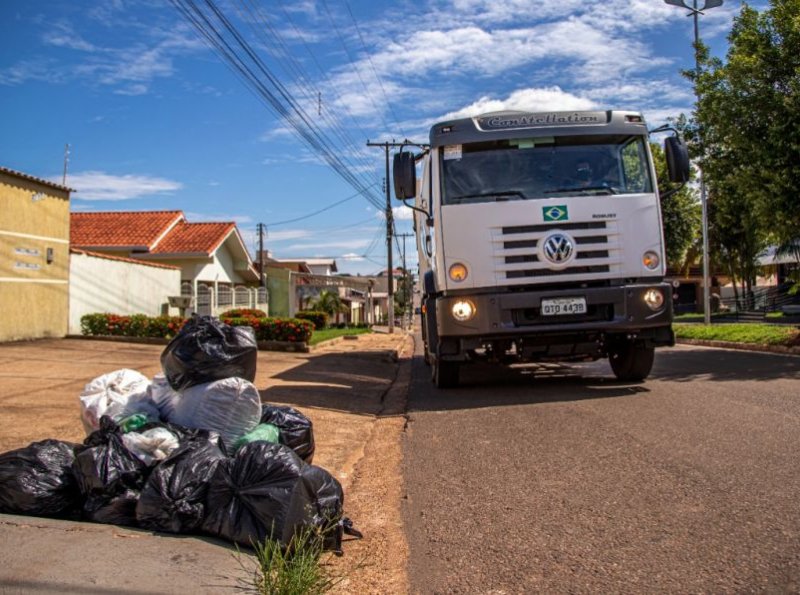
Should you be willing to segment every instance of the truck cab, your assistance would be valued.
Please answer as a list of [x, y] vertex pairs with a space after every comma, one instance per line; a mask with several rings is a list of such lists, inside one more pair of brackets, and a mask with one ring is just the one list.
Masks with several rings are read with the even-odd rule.
[[[431, 364], [433, 381], [442, 388], [458, 385], [460, 367], [478, 360], [505, 363], [520, 361], [570, 361], [608, 358], [616, 378], [627, 381], [643, 380], [650, 373], [656, 347], [673, 345], [671, 285], [665, 283], [664, 241], [656, 177], [645, 120], [640, 113], [623, 111], [584, 112], [502, 112], [438, 123], [430, 131], [430, 148], [414, 160], [421, 162], [421, 182], [417, 184], [413, 155], [401, 152], [395, 159], [395, 191], [399, 198], [413, 198], [422, 290], [422, 323], [426, 362]], [[666, 146], [672, 181], [688, 180], [688, 160], [684, 145], [672, 136]]]

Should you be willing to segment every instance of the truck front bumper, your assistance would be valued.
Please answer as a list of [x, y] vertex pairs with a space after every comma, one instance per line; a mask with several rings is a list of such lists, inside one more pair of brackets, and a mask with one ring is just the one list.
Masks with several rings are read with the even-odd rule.
[[[495, 292], [475, 294], [442, 296], [436, 299], [436, 321], [439, 340], [454, 339], [470, 340], [464, 342], [463, 348], [474, 348], [478, 343], [496, 340], [563, 335], [600, 334], [629, 335], [642, 333], [653, 345], [671, 345], [675, 342], [670, 327], [672, 319], [672, 288], [668, 283], [657, 283], [606, 287], [515, 292]], [[542, 315], [542, 300], [558, 298], [585, 298], [587, 311], [582, 314]], [[453, 307], [457, 302], [467, 300], [474, 306], [475, 314], [469, 321], [457, 321], [453, 315]], [[650, 309], [644, 298], [646, 292], [652, 289], [660, 290], [664, 298], [663, 306], [656, 310]]]

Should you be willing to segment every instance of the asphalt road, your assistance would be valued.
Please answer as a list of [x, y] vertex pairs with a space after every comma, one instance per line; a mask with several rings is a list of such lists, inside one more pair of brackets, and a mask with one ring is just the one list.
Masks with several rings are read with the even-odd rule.
[[685, 593], [800, 592], [800, 357], [684, 346], [658, 351], [652, 377], [640, 385], [615, 382], [606, 361], [574, 365], [545, 365], [507, 371], [475, 367], [462, 374], [463, 388], [436, 392], [429, 380], [429, 370], [418, 356], [414, 359], [404, 457], [406, 492], [404, 515], [410, 549], [409, 576], [413, 593]]

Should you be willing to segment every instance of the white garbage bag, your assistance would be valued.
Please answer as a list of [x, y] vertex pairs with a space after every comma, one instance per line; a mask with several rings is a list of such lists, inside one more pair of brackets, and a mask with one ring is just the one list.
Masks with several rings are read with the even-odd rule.
[[148, 466], [152, 465], [154, 461], [161, 461], [167, 458], [180, 444], [177, 436], [165, 428], [153, 428], [142, 432], [129, 432], [122, 435], [122, 441], [127, 449]]
[[158, 373], [153, 378], [148, 389], [150, 399], [159, 410], [161, 419], [168, 420], [173, 416], [176, 399], [181, 399], [181, 395], [172, 388], [163, 373]]
[[137, 413], [144, 413], [154, 420], [158, 420], [158, 410], [150, 399], [148, 393], [149, 379], [137, 371], [128, 369], [121, 369], [98, 377], [86, 384], [80, 396], [81, 408], [81, 420], [87, 435], [99, 428], [99, 419], [106, 414], [116, 421]]
[[166, 418], [168, 422], [189, 428], [210, 430], [219, 433], [228, 452], [234, 452], [233, 445], [240, 437], [254, 429], [260, 423], [261, 405], [259, 392], [253, 384], [245, 379], [233, 377], [193, 386], [182, 391], [179, 398], [172, 400], [172, 413]]

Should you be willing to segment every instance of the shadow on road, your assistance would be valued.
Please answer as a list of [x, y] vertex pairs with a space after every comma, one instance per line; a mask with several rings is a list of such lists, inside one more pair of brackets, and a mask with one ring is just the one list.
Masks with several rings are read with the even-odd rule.
[[413, 379], [409, 396], [408, 411], [437, 411], [534, 404], [625, 397], [649, 391], [645, 383], [620, 383], [611, 376], [583, 375], [589, 370], [581, 365], [542, 363], [508, 368], [478, 363], [466, 366], [461, 371], [461, 387], [454, 389], [436, 390], [429, 379], [430, 368], [425, 365], [421, 356], [415, 356], [413, 363]]
[[397, 375], [399, 364], [385, 352], [373, 351], [353, 351], [344, 353], [319, 354], [308, 358], [302, 364], [274, 375], [266, 389], [259, 391], [263, 402], [289, 403], [300, 408], [313, 407], [364, 415], [377, 415], [384, 412], [383, 398]]
[[771, 381], [781, 379], [800, 379], [800, 357], [757, 352], [687, 347], [657, 351], [656, 365], [651, 378], [681, 382], [703, 379], [714, 381]]

